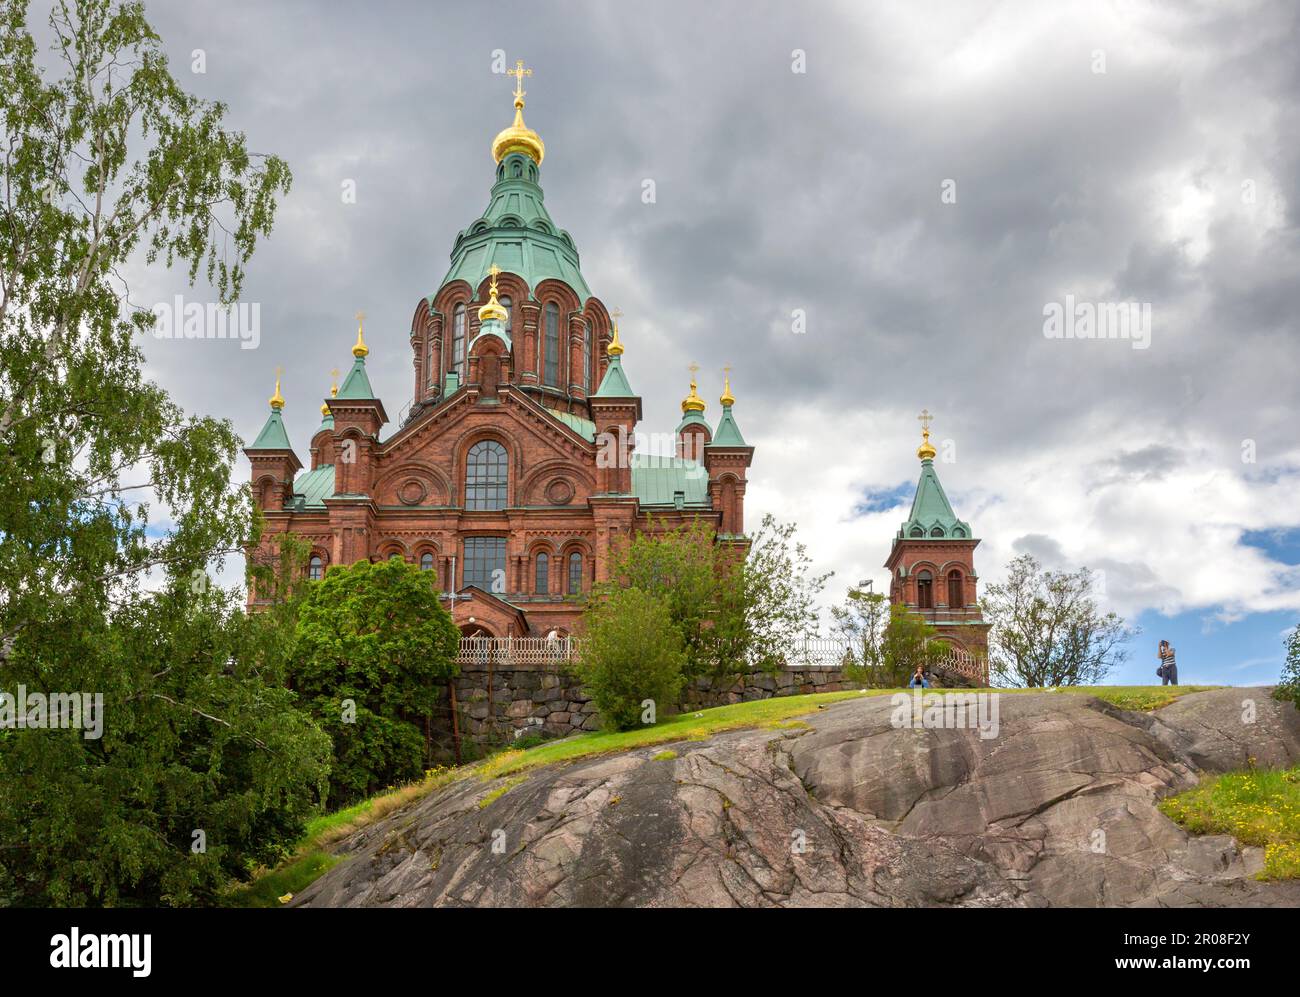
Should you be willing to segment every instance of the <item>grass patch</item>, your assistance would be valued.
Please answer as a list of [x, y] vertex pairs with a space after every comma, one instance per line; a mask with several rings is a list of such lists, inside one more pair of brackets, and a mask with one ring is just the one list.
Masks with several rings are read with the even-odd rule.
[[[1141, 712], [1148, 712], [1169, 705], [1182, 696], [1190, 693], [1208, 691], [1218, 687], [1212, 686], [1094, 686], [1090, 687], [1061, 687], [1058, 691], [1092, 695], [1122, 710]], [[1019, 691], [1045, 691], [1041, 690], [1014, 690]]]
[[676, 759], [679, 756], [675, 750], [667, 749], [656, 753], [652, 756], [652, 760], [657, 761], [663, 761]]
[[312, 847], [273, 870], [265, 873], [249, 884], [232, 891], [227, 895], [224, 907], [281, 907], [280, 896], [299, 893], [341, 860], [318, 847]]
[[1160, 802], [1159, 809], [1192, 834], [1230, 834], [1243, 844], [1265, 848], [1265, 867], [1255, 878], [1267, 880], [1300, 878], [1300, 765], [1286, 770], [1253, 770], [1208, 778], [1195, 788]]
[[485, 809], [510, 790], [525, 780], [526, 776], [519, 775], [506, 780], [500, 785], [485, 795], [478, 803], [479, 809]]

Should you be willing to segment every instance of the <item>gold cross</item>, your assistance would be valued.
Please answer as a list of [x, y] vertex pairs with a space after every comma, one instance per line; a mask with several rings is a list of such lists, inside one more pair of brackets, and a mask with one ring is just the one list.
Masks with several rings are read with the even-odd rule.
[[355, 316], [356, 319], [359, 323], [364, 321], [365, 315], [364, 311], [359, 310]]
[[923, 409], [922, 413], [917, 416], [918, 420], [922, 422], [924, 432], [928, 434], [930, 424], [934, 416], [928, 412], [928, 409]]
[[699, 364], [694, 362], [690, 364], [688, 369], [690, 370], [693, 376], [697, 373], [700, 368]]
[[337, 382], [340, 372], [337, 367], [330, 370], [332, 380], [331, 393], [332, 396], [337, 396], [338, 386]]
[[724, 366], [722, 369], [725, 375], [729, 377], [730, 370], [730, 366]]
[[507, 70], [507, 75], [515, 76], [517, 80], [514, 96], [517, 98], [521, 98], [527, 94], [522, 88], [522, 81], [524, 76], [531, 76], [534, 72], [530, 69], [525, 69], [523, 60], [517, 60], [516, 69], [512, 70]]
[[621, 318], [624, 314], [621, 309], [616, 307], [611, 313], [611, 317], [615, 319]]
[[502, 272], [500, 267], [494, 263], [489, 269], [489, 273], [494, 279]]

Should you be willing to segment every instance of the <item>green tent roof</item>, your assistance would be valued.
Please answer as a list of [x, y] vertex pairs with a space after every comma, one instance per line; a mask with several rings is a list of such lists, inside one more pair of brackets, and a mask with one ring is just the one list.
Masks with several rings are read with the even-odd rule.
[[334, 496], [335, 480], [334, 465], [322, 465], [311, 471], [301, 474], [295, 479], [294, 488], [295, 504], [300, 508], [324, 509], [323, 499]]
[[615, 398], [636, 397], [621, 366], [621, 357], [616, 355], [610, 358], [610, 362], [599, 388], [592, 397], [610, 397]]
[[504, 271], [519, 275], [532, 291], [544, 280], [552, 278], [561, 280], [576, 292], [581, 303], [585, 303], [592, 294], [580, 271], [579, 255], [571, 237], [555, 225], [543, 204], [544, 194], [538, 182], [539, 166], [524, 153], [510, 153], [498, 166], [496, 183], [492, 186], [489, 204], [482, 216], [458, 236], [451, 255], [451, 265], [438, 289], [455, 280], [464, 280], [476, 289], [494, 264]]
[[675, 493], [681, 492], [684, 505], [690, 507], [708, 507], [710, 503], [708, 492], [708, 475], [703, 465], [696, 461], [679, 457], [633, 453], [631, 457], [632, 492], [643, 505], [675, 505]]
[[253, 443], [245, 449], [252, 450], [271, 450], [278, 449], [291, 450], [292, 448], [283, 423], [280, 410], [273, 408], [261, 431]]
[[352, 367], [339, 390], [337, 398], [354, 400], [371, 399], [376, 397], [369, 381], [363, 357], [357, 357]]
[[596, 436], [596, 425], [591, 420], [555, 409], [548, 409], [548, 413], [589, 442], [595, 442]]
[[712, 428], [702, 414], [696, 411], [690, 411], [684, 415], [677, 427], [676, 432], [680, 433], [685, 427], [692, 425], [702, 425], [712, 433]]
[[940, 482], [932, 459], [926, 458], [922, 460], [922, 469], [909, 516], [898, 532], [897, 537], [919, 539], [971, 538], [972, 534], [969, 524], [958, 519]]
[[719, 422], [717, 431], [709, 446], [724, 447], [743, 447], [747, 445], [734, 419], [731, 406], [727, 405], [723, 407], [723, 414]]

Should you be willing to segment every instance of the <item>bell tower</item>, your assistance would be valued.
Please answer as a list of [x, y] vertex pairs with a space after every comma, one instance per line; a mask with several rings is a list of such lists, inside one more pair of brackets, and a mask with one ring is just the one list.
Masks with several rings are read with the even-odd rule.
[[890, 602], [903, 604], [937, 629], [941, 638], [963, 651], [986, 657], [989, 624], [984, 621], [977, 599], [978, 578], [974, 564], [974, 552], [981, 540], [974, 538], [969, 524], [957, 518], [941, 484], [933, 462], [937, 452], [930, 440], [931, 414], [925, 409], [917, 418], [923, 423], [923, 441], [917, 452], [922, 467], [909, 516], [897, 533], [885, 566], [891, 571]]

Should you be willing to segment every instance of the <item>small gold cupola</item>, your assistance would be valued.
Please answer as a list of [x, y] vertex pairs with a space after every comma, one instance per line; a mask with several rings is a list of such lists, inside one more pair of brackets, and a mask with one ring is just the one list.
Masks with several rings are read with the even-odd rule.
[[724, 368], [724, 391], [720, 399], [720, 403], [724, 408], [728, 408], [735, 404], [735, 398], [731, 391], [729, 381], [729, 375], [730, 367]]
[[[338, 368], [334, 368], [331, 372], [332, 382], [330, 393], [331, 398], [336, 398], [339, 390], [338, 381], [339, 372]], [[328, 417], [330, 413], [328, 402], [323, 402], [321, 409], [321, 413], [323, 417]]]
[[697, 392], [697, 385], [696, 374], [699, 369], [699, 365], [694, 363], [689, 366], [692, 373], [690, 385], [690, 394], [680, 403], [684, 415], [694, 412], [701, 413], [705, 410], [706, 404]]
[[356, 343], [352, 349], [353, 355], [358, 358], [363, 358], [367, 356], [369, 351], [364, 341], [363, 334], [363, 324], [365, 316], [364, 311], [358, 311], [355, 316], [358, 322], [358, 333]]
[[272, 409], [279, 412], [285, 405], [285, 400], [281, 393], [281, 384], [282, 368], [277, 368], [276, 373], [275, 390], [273, 395], [269, 400], [269, 404]]
[[524, 68], [523, 60], [518, 60], [515, 69], [507, 71], [507, 75], [516, 77], [514, 96], [515, 117], [512, 125], [502, 130], [493, 141], [492, 152], [495, 162], [500, 163], [505, 156], [512, 152], [521, 152], [530, 156], [539, 166], [544, 158], [545, 147], [541, 137], [534, 131], [526, 126], [523, 116], [525, 90], [522, 86], [523, 76], [532, 76], [532, 70]]
[[505, 308], [498, 300], [498, 284], [497, 279], [501, 271], [497, 265], [493, 264], [489, 271], [491, 278], [488, 302], [478, 309], [478, 316], [481, 323], [491, 320], [495, 320], [504, 324], [508, 318], [508, 314]]
[[607, 354], [611, 357], [617, 357], [623, 354], [624, 348], [619, 337], [619, 333], [618, 318], [622, 316], [621, 310], [616, 308], [611, 314], [612, 322], [612, 338], [606, 349]]
[[932, 460], [937, 455], [937, 451], [930, 442], [930, 431], [929, 427], [933, 417], [926, 408], [917, 418], [923, 424], [923, 442], [917, 450], [917, 457], [922, 460]]

